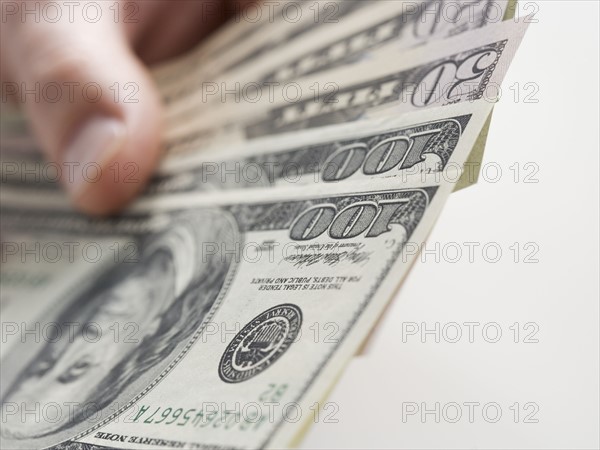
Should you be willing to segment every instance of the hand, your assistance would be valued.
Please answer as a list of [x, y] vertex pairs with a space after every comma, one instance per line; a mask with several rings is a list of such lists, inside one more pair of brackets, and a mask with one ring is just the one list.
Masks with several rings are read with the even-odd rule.
[[[18, 87], [15, 98], [23, 103], [42, 149], [51, 162], [74, 168], [71, 172], [73, 176], [62, 180], [74, 204], [85, 212], [102, 215], [117, 212], [142, 189], [158, 162], [161, 136], [162, 114], [159, 93], [149, 74], [147, 65], [179, 54], [189, 49], [225, 22], [228, 14], [249, 0], [238, 1], [234, 6], [232, 0], [119, 0], [63, 2], [2, 0], [2, 13], [0, 59], [2, 80]], [[86, 176], [83, 169], [92, 166]]]

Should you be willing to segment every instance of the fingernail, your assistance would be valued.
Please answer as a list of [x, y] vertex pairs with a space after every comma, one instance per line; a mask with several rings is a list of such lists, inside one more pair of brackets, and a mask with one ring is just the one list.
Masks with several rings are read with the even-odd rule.
[[86, 121], [75, 134], [63, 153], [63, 164], [67, 170], [64, 176], [68, 193], [73, 200], [80, 197], [104, 176], [109, 169], [109, 164], [125, 143], [126, 131], [124, 123], [118, 119], [105, 116], [95, 116]]

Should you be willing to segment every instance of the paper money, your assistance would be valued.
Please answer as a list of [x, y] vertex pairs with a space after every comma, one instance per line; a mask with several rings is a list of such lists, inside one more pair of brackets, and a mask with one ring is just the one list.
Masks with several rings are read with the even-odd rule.
[[[311, 23], [310, 33], [295, 34], [291, 37], [277, 36], [277, 42], [267, 51], [249, 52], [241, 47], [239, 51], [246, 54], [243, 60], [227, 53], [221, 57], [221, 63], [213, 61], [188, 76], [187, 82], [177, 84], [175, 89], [163, 89], [165, 99], [172, 104], [167, 112], [177, 122], [185, 114], [206, 106], [206, 98], [211, 102], [219, 101], [222, 91], [246, 89], [249, 83], [264, 86], [274, 86], [362, 59], [368, 59], [373, 51], [385, 44], [393, 41], [397, 49], [405, 49], [441, 38], [502, 21], [506, 8], [507, 1], [486, 0], [475, 2], [453, 3], [454, 7], [447, 1], [418, 3], [393, 0], [383, 0], [376, 2], [360, 2], [362, 6], [369, 5], [368, 14], [361, 8], [353, 8], [341, 18], [336, 14], [335, 19], [320, 23], [308, 12], [315, 7], [310, 1], [306, 3], [303, 17]], [[249, 37], [247, 47], [256, 46], [255, 39]], [[210, 90], [219, 94], [206, 97], [205, 91]]]
[[[451, 192], [476, 181], [495, 98], [488, 90], [500, 84], [528, 23], [521, 20], [483, 26], [481, 19], [421, 39], [399, 27], [391, 40], [381, 39], [386, 9], [373, 5], [373, 15], [361, 22], [366, 2], [337, 2], [342, 25], [328, 28], [318, 20], [289, 25], [281, 15], [286, 2], [277, 7], [271, 36], [266, 21], [261, 29], [231, 26], [199, 49], [154, 73], [171, 102], [167, 146], [170, 152], [141, 197], [120, 216], [106, 219], [87, 218], [73, 211], [57, 183], [39, 173], [44, 164], [36, 145], [19, 126], [13, 136], [2, 136], [0, 311], [3, 338], [0, 353], [1, 448], [18, 449], [280, 448], [290, 446], [319, 414], [336, 414], [323, 400], [346, 363], [361, 346], [414, 261]], [[199, 90], [196, 77], [209, 69], [223, 79], [250, 77], [264, 80], [292, 81], [303, 89], [332, 80], [339, 85], [329, 97], [315, 100], [307, 91], [290, 103], [280, 89], [267, 101], [216, 104], [192, 114]], [[307, 65], [311, 52], [366, 33], [376, 37], [357, 49]], [[269, 52], [280, 55], [280, 71], [265, 55]], [[398, 24], [398, 9], [390, 10], [389, 23]], [[502, 2], [502, 15], [510, 15], [511, 7]], [[435, 43], [428, 38], [457, 34]], [[310, 2], [301, 2], [302, 11], [312, 11]], [[317, 39], [300, 53], [301, 43]], [[474, 1], [476, 9], [492, 2]]]
[[254, 60], [284, 47], [290, 42], [312, 33], [315, 29], [339, 22], [347, 14], [372, 5], [368, 2], [357, 0], [344, 1], [336, 0], [327, 2], [315, 1], [290, 1], [259, 3], [254, 4], [247, 10], [240, 11], [237, 18], [233, 18], [230, 25], [199, 48], [199, 51], [187, 55], [179, 61], [172, 62], [154, 71], [155, 78], [159, 84], [163, 99], [168, 104], [187, 95], [195, 93], [199, 86], [198, 82], [204, 79], [210, 79], [235, 67], [241, 65], [245, 67], [252, 64]]
[[[324, 193], [320, 186], [257, 191], [241, 198], [211, 197], [195, 193], [165, 196], [137, 204], [128, 214], [109, 220], [89, 219], [44, 203], [26, 205], [2, 191], [3, 268], [3, 327], [8, 340], [4, 343], [0, 392], [5, 423], [2, 429], [3, 448], [42, 448], [68, 440], [118, 448], [147, 448], [151, 445], [192, 448], [219, 446], [230, 448], [277, 446], [285, 444], [311, 416], [311, 409], [361, 342], [407, 270], [451, 190], [479, 131], [468, 127], [450, 155], [445, 176], [430, 174], [401, 183], [385, 178], [336, 183]], [[36, 242], [42, 247], [71, 245], [76, 262], [39, 260], [27, 261], [27, 250]], [[336, 339], [315, 339], [311, 331], [313, 325], [334, 324]], [[61, 337], [37, 340], [30, 330], [61, 330]], [[94, 264], [79, 253], [84, 246], [98, 250]], [[490, 109], [473, 112], [470, 119], [482, 125]], [[51, 418], [43, 413], [51, 404], [60, 418]], [[39, 407], [40, 414], [25, 414]], [[225, 337], [222, 330], [235, 330]], [[41, 302], [42, 308], [29, 307]]]
[[[210, 153], [197, 153], [165, 165], [151, 181], [144, 194], [145, 197], [194, 192], [213, 193], [227, 191], [229, 195], [240, 195], [236, 191], [252, 189], [272, 189], [320, 184], [327, 185], [344, 181], [351, 182], [376, 178], [396, 178], [397, 183], [405, 183], [411, 178], [419, 178], [426, 174], [442, 174], [449, 163], [453, 152], [468, 128], [475, 130], [466, 137], [475, 147], [479, 141], [472, 140], [472, 133], [479, 133], [484, 125], [480, 118], [491, 109], [492, 104], [482, 100], [472, 103], [463, 103], [395, 116], [363, 121], [356, 124], [345, 124], [297, 133], [290, 133], [222, 148]], [[28, 153], [31, 157], [27, 162], [25, 149], [15, 143], [11, 152], [21, 160], [4, 161], [3, 183], [5, 188], [16, 187], [39, 191], [37, 195], [49, 191], [60, 192], [61, 187], [55, 176], [44, 176], [44, 163], [38, 153]], [[463, 175], [465, 182], [476, 180], [478, 167], [467, 165]], [[470, 155], [481, 151], [482, 145], [470, 151]], [[23, 176], [28, 173], [40, 176]]]
[[[296, 83], [299, 96], [291, 102], [285, 90], [274, 89], [272, 95], [259, 97], [258, 102], [244, 101], [221, 104], [211, 109], [209, 114], [199, 114], [178, 124], [173, 124], [167, 129], [166, 148], [170, 155], [203, 150], [237, 140], [244, 141], [284, 132], [354, 121], [383, 114], [399, 114], [413, 110], [482, 98], [494, 99], [506, 71], [528, 25], [527, 20], [511, 21], [493, 25], [448, 39], [442, 42], [429, 44], [426, 51], [421, 48], [402, 53], [400, 58], [392, 43], [377, 51], [376, 58], [312, 76]], [[315, 96], [313, 86], [325, 86], [332, 81], [331, 92]], [[399, 61], [391, 66], [390, 61]]]
[[[294, 101], [288, 104], [283, 96], [279, 102], [282, 108], [268, 101], [261, 105], [248, 104], [236, 105], [235, 111], [248, 109], [253, 112], [247, 116], [254, 117], [261, 108], [267, 108], [267, 117], [260, 122], [247, 125], [243, 125], [245, 119], [236, 120], [236, 114], [225, 108], [224, 120], [234, 123], [213, 127], [209, 123], [219, 113], [213, 111], [206, 120], [198, 115], [203, 126], [184, 124], [171, 132], [177, 135], [179, 129], [184, 128], [183, 136], [174, 138], [167, 148], [176, 158], [178, 153], [195, 153], [207, 148], [220, 148], [225, 144], [292, 130], [357, 120], [370, 115], [384, 114], [386, 106], [396, 108], [388, 114], [396, 114], [402, 110], [486, 96], [492, 101], [508, 64], [527, 24], [523, 19], [520, 23], [489, 27], [490, 32], [469, 33], [469, 38], [450, 40], [446, 48], [434, 47], [440, 56], [437, 61], [387, 77], [359, 83], [359, 87], [349, 87], [341, 93], [336, 90], [320, 99]], [[471, 55], [486, 55], [488, 67], [480, 68], [480, 72], [454, 87], [463, 95], [459, 98], [445, 99], [442, 90], [446, 89], [444, 85], [428, 87], [435, 78], [440, 63], [445, 57], [446, 52], [465, 47], [465, 43], [478, 39], [489, 43], [491, 36], [498, 39], [511, 36], [509, 45], [502, 41], [491, 44], [493, 48], [485, 49], [485, 43], [471, 51], [470, 59], [464, 53], [452, 56], [456, 59], [463, 57], [466, 63], [479, 61]], [[394, 54], [406, 45], [401, 36], [380, 51], [379, 64], [384, 69], [389, 65], [386, 53]], [[486, 10], [482, 5], [495, 5], [494, 10], [504, 10], [505, 3], [478, 2], [474, 11], [480, 14]], [[335, 70], [332, 75], [321, 76], [322, 80], [339, 78], [336, 74], [357, 72], [357, 67]], [[408, 99], [413, 91], [413, 97], [420, 92], [420, 96], [432, 94], [423, 104], [416, 105]], [[479, 150], [472, 153], [478, 158], [470, 162], [475, 165], [480, 164], [484, 146], [480, 146]], [[378, 61], [372, 61], [367, 64], [359, 64], [367, 74], [371, 75], [371, 66], [376, 67]], [[390, 19], [398, 27], [405, 22], [402, 15]], [[407, 60], [420, 57], [421, 52], [411, 52], [406, 55]], [[304, 80], [304, 91], [310, 90], [309, 80]], [[497, 61], [490, 57], [485, 51], [492, 51], [497, 57]], [[426, 14], [425, 18], [432, 16], [436, 21], [440, 18], [435, 14]], [[471, 182], [466, 177], [460, 185], [465, 186]], [[452, 30], [461, 30], [454, 23]], [[453, 70], [443, 67], [444, 73]], [[478, 19], [474, 23], [481, 24], [482, 20]], [[375, 14], [376, 23], [380, 17]], [[501, 70], [496, 69], [500, 62]], [[497, 54], [501, 48], [502, 54]]]

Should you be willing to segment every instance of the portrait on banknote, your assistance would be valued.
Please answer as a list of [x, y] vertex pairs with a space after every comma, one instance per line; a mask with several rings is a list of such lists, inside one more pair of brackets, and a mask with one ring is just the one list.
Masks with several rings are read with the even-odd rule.
[[[167, 365], [172, 364], [182, 346], [187, 343], [215, 306], [232, 261], [222, 256], [220, 252], [206, 253], [206, 245], [232, 248], [236, 233], [231, 221], [219, 210], [205, 210], [195, 213], [176, 214], [157, 231], [139, 237], [139, 257], [133, 262], [124, 262], [103, 274], [87, 289], [70, 300], [56, 322], [62, 330], [38, 348], [38, 352], [17, 371], [4, 365], [2, 385], [2, 407], [14, 406], [22, 412], [36, 408], [36, 403], [54, 403], [58, 413], [34, 424], [23, 420], [23, 414], [11, 415], [2, 428], [3, 437], [10, 440], [48, 439], [51, 443], [57, 434], [75, 433], [82, 427], [87, 427], [108, 413], [115, 412], [130, 401], [151, 383]], [[23, 358], [22, 354], [8, 355], [8, 361]]]

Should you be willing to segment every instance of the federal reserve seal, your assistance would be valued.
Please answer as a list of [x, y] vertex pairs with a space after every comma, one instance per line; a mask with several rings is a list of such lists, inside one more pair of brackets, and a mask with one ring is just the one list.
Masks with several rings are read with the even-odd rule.
[[265, 311], [246, 324], [228, 345], [219, 363], [219, 376], [226, 383], [239, 383], [254, 377], [270, 366], [282, 356], [291, 345], [299, 334], [302, 322], [302, 313], [298, 306], [291, 304], [281, 304]]

